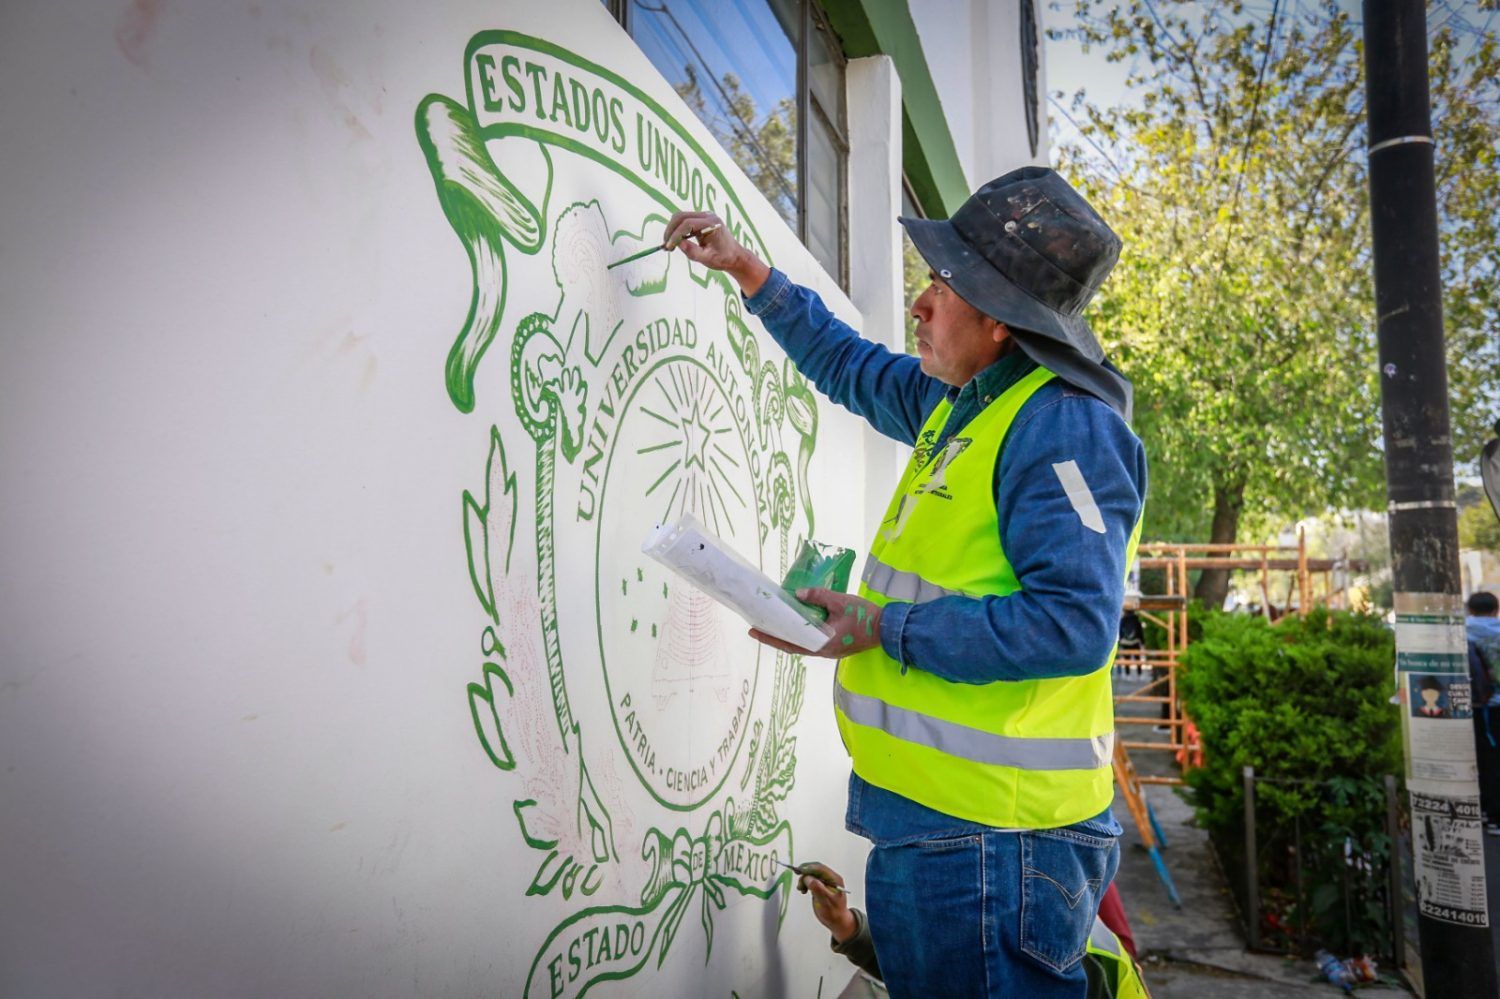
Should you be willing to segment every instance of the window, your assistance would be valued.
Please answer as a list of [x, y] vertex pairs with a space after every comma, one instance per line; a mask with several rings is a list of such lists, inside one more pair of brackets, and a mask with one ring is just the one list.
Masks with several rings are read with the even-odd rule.
[[607, 5], [643, 51], [830, 274], [847, 288], [847, 136], [842, 47], [813, 0], [607, 0]]
[[1034, 0], [1020, 0], [1020, 23], [1022, 94], [1029, 145], [1032, 157], [1037, 156], [1039, 135], [1039, 103], [1038, 84], [1039, 68], [1038, 33]]

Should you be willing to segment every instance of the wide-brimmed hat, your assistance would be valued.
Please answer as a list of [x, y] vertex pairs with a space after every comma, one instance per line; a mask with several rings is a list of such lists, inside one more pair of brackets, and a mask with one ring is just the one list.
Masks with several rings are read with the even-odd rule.
[[900, 217], [913, 242], [934, 273], [978, 311], [1009, 326], [1024, 352], [1068, 381], [1095, 394], [1129, 418], [1131, 383], [1110, 363], [1082, 314], [1118, 260], [1122, 242], [1090, 205], [1060, 175], [1048, 168], [1031, 166], [1015, 170], [984, 185], [947, 221]]

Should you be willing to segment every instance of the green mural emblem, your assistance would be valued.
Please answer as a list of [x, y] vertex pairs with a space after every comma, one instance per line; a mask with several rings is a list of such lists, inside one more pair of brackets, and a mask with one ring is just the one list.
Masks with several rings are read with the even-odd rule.
[[611, 271], [607, 265], [657, 241], [669, 213], [684, 207], [717, 212], [741, 241], [769, 258], [759, 234], [718, 165], [679, 123], [646, 94], [608, 70], [541, 39], [500, 30], [475, 35], [464, 57], [466, 100], [430, 94], [416, 108], [416, 131], [444, 214], [469, 256], [472, 282], [468, 308], [445, 358], [445, 390], [458, 411], [489, 414], [483, 483], [462, 495], [462, 524], [470, 580], [481, 612], [478, 677], [468, 685], [469, 717], [536, 863], [526, 895], [542, 897], [553, 928], [538, 935], [526, 996], [580, 996], [596, 984], [661, 968], [692, 910], [709, 958], [716, 916], [732, 893], [786, 905], [794, 838], [781, 810], [795, 780], [795, 735], [806, 680], [803, 662], [749, 642], [740, 620], [639, 553], [641, 541], [653, 525], [690, 512], [773, 576], [785, 572], [794, 543], [813, 529], [806, 477], [818, 430], [815, 397], [793, 367], [764, 360], [731, 283], [675, 254], [657, 253]]

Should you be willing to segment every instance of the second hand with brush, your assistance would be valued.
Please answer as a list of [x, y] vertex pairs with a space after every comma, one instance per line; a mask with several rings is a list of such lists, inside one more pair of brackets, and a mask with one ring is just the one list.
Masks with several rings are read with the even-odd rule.
[[[666, 243], [648, 248], [608, 265], [606, 269], [613, 269], [624, 264], [632, 262], [668, 248]], [[721, 228], [721, 224], [717, 223], [694, 232], [687, 233], [683, 238], [701, 238]]]
[[823, 866], [815, 862], [809, 862], [799, 865], [794, 865], [776, 858], [775, 863], [787, 868], [799, 876], [809, 876], [819, 881], [832, 891], [846, 895], [852, 895], [851, 891], [845, 887], [834, 882], [831, 877], [817, 869]]

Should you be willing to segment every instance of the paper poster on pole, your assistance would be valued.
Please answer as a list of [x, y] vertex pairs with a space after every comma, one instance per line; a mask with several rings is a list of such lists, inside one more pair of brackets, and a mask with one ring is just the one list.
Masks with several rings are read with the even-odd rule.
[[1404, 593], [1396, 595], [1396, 662], [1397, 696], [1402, 706], [1408, 751], [1407, 774], [1408, 780], [1452, 782], [1468, 786], [1449, 788], [1455, 795], [1469, 793], [1477, 779], [1472, 726], [1472, 699], [1467, 667], [1463, 609], [1457, 595]]
[[1418, 906], [1422, 914], [1431, 918], [1462, 925], [1480, 927], [1489, 926], [1484, 869], [1484, 855], [1478, 798], [1472, 797], [1448, 797], [1412, 789], [1410, 793], [1413, 825], [1413, 842]]

